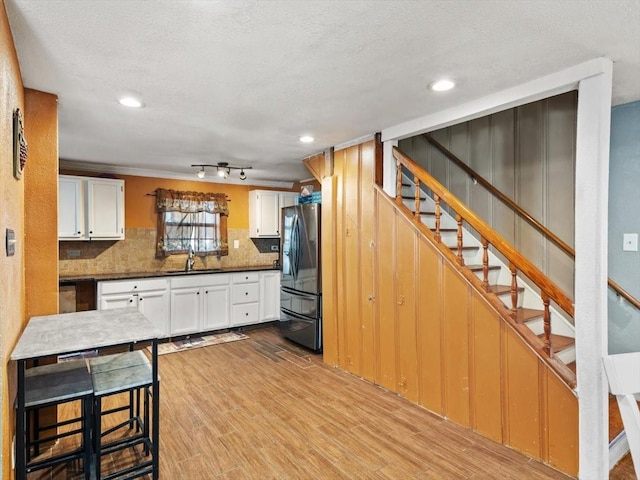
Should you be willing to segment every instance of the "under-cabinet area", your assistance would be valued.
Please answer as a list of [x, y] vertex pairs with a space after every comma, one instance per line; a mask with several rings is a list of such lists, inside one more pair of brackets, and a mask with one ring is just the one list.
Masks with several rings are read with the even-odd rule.
[[97, 306], [99, 310], [134, 306], [155, 324], [165, 337], [181, 336], [235, 327], [239, 327], [277, 320], [280, 307], [280, 272], [275, 270], [237, 272], [230, 273], [220, 272], [200, 274], [195, 273], [169, 276], [120, 280], [97, 281]]

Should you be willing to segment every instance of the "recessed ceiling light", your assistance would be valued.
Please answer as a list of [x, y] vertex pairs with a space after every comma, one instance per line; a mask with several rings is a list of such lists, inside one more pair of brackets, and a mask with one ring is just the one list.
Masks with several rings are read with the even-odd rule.
[[303, 143], [310, 143], [314, 142], [314, 137], [306, 135], [305, 136], [301, 136], [299, 140]]
[[119, 99], [119, 103], [124, 106], [134, 108], [139, 108], [143, 106], [143, 104], [139, 99], [132, 97], [123, 97]]
[[451, 90], [455, 86], [455, 82], [453, 80], [447, 79], [443, 79], [434, 82], [429, 85], [429, 87], [431, 90], [439, 92]]

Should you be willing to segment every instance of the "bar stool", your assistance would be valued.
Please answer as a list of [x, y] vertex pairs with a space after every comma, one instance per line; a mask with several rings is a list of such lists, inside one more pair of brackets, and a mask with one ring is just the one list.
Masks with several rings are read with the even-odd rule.
[[[26, 473], [32, 472], [77, 460], [83, 460], [84, 479], [90, 479], [91, 467], [91, 412], [93, 391], [91, 377], [84, 359], [35, 367], [27, 369], [25, 375], [25, 413], [26, 419], [25, 432], [16, 432], [25, 436], [26, 462]], [[37, 423], [33, 425], [30, 419], [33, 414], [37, 418], [38, 411], [42, 408], [59, 405], [79, 400], [81, 404], [81, 416], [42, 426]], [[51, 456], [42, 460], [32, 461], [31, 450], [33, 446], [35, 455], [39, 455], [41, 444], [54, 441], [79, 433], [81, 437], [81, 445], [76, 449]], [[80, 422], [80, 427], [63, 432], [57, 429]], [[43, 438], [39, 437], [41, 433], [51, 429], [56, 429], [56, 434]]]
[[[94, 437], [93, 444], [96, 461], [96, 479], [108, 479], [116, 477], [120, 480], [139, 477], [153, 471], [153, 460], [127, 466], [116, 472], [101, 477], [101, 460], [103, 456], [142, 444], [145, 456], [149, 455], [151, 444], [149, 424], [150, 413], [149, 409], [152, 380], [151, 364], [142, 351], [135, 351], [94, 358], [89, 361], [93, 386]], [[122, 393], [129, 393], [129, 402], [103, 411], [103, 400], [107, 397]], [[128, 417], [111, 428], [102, 431], [102, 417], [123, 411], [128, 411]], [[131, 431], [135, 426], [135, 433], [113, 440], [104, 440], [108, 435], [127, 425]], [[144, 393], [144, 399], [141, 405], [140, 392]]]

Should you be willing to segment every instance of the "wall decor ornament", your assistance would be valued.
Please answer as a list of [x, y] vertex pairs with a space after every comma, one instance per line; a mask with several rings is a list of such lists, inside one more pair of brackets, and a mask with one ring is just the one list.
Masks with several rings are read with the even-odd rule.
[[28, 149], [26, 140], [24, 136], [24, 131], [23, 127], [22, 114], [19, 108], [14, 110], [13, 115], [13, 154], [14, 176], [17, 180], [21, 179], [27, 160], [27, 151]]

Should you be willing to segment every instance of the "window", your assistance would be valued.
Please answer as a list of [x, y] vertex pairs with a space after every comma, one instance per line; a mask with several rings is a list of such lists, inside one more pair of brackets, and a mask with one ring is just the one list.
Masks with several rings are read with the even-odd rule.
[[228, 209], [225, 195], [193, 192], [185, 192], [161, 189], [156, 189], [156, 204], [158, 212], [158, 223], [156, 257], [163, 257], [173, 254], [186, 254], [191, 250], [200, 255], [212, 255], [221, 256], [228, 255], [228, 246], [227, 225]]

